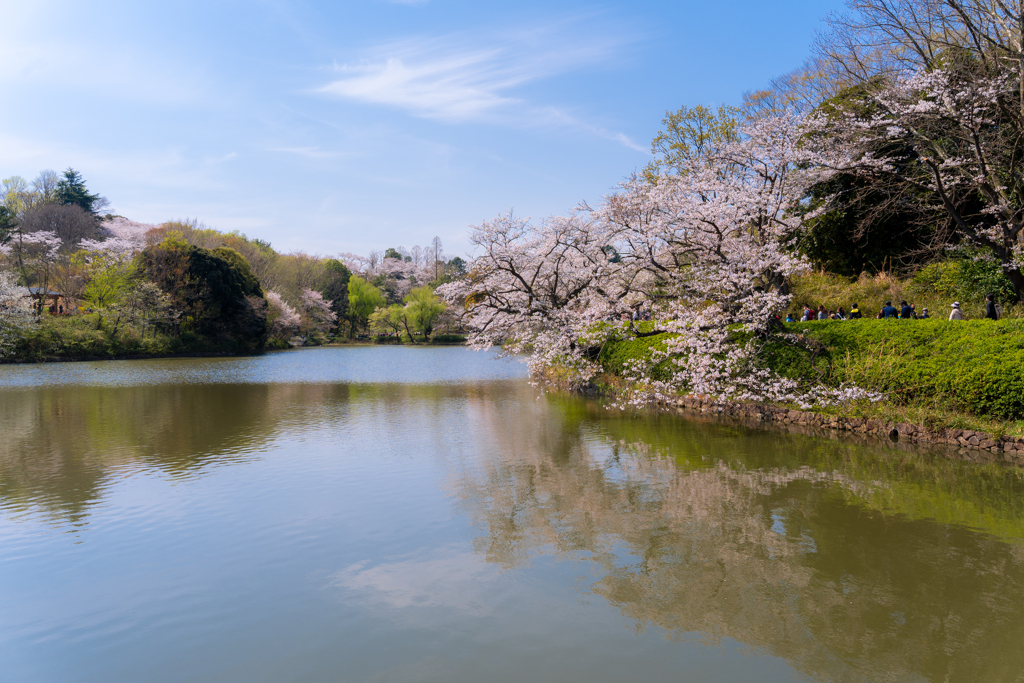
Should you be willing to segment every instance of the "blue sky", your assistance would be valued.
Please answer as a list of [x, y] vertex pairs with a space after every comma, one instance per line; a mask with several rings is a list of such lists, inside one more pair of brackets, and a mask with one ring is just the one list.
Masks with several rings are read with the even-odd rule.
[[467, 227], [509, 209], [533, 217], [566, 212], [581, 201], [596, 202], [649, 159], [648, 148], [666, 111], [683, 105], [731, 103], [802, 62], [825, 14], [841, 7], [839, 0], [595, 3], [522, 0], [511, 4], [448, 0], [259, 1], [91, 2], [34, 0], [5, 6], [0, 24], [0, 84], [5, 102], [0, 109], [0, 178], [18, 174], [31, 180], [39, 170], [77, 168], [92, 190], [109, 198], [116, 213], [147, 223], [191, 216], [221, 230], [236, 230], [270, 241], [276, 248], [324, 254], [426, 244], [436, 234], [452, 255], [467, 251]]

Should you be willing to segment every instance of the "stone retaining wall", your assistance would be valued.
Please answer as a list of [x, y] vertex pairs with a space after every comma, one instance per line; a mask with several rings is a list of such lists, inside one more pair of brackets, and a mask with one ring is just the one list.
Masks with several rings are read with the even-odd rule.
[[757, 404], [722, 403], [703, 398], [686, 396], [663, 401], [662, 405], [681, 413], [689, 412], [720, 415], [808, 428], [844, 431], [886, 439], [895, 442], [908, 442], [918, 444], [932, 444], [953, 447], [961, 457], [980, 462], [1000, 461], [1024, 467], [1024, 439], [1006, 436], [996, 437], [982, 432], [954, 429], [932, 432], [918, 425], [887, 422], [883, 420], [847, 418]]

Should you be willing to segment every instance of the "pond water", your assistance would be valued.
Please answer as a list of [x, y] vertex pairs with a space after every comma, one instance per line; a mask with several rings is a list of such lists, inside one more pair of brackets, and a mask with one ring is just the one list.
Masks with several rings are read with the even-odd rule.
[[259, 357], [0, 366], [0, 679], [31, 682], [476, 681], [1024, 681], [1024, 487], [1018, 470], [960, 463], [932, 454], [675, 417], [613, 413], [594, 401], [542, 394], [527, 383], [522, 365], [460, 348], [347, 348], [287, 351]]

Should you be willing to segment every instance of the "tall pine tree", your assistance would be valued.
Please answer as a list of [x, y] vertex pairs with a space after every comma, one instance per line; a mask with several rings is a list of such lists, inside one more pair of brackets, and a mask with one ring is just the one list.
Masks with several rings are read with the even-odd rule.
[[95, 209], [102, 198], [97, 194], [89, 194], [84, 181], [80, 174], [72, 168], [68, 168], [64, 173], [62, 179], [58, 182], [55, 195], [56, 203], [66, 205], [76, 205], [91, 214], [95, 214]]

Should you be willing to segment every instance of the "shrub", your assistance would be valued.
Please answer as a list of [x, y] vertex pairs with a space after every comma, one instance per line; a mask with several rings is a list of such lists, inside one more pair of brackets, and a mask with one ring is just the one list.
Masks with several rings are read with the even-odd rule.
[[924, 267], [913, 277], [913, 282], [923, 287], [928, 288], [949, 299], [970, 300], [983, 300], [986, 294], [993, 293], [997, 301], [1010, 302], [1016, 298], [1012, 284], [1003, 272], [999, 263], [988, 259], [961, 258], [934, 263]]
[[[665, 341], [672, 336], [668, 333], [628, 340], [614, 339], [607, 341], [601, 350], [598, 359], [605, 371], [611, 374], [621, 376], [626, 374], [627, 366], [637, 361], [648, 362], [655, 350], [663, 351], [665, 347]], [[652, 375], [653, 379], [664, 379], [668, 370], [664, 360], [653, 368]]]
[[107, 329], [97, 329], [97, 316], [52, 317], [43, 315], [39, 325], [32, 328], [17, 341], [14, 356], [20, 359], [37, 361], [47, 358], [101, 358], [128, 355], [160, 355], [184, 351], [205, 349], [193, 349], [182, 345], [179, 340], [162, 335], [154, 336], [143, 336], [137, 326], [123, 325], [115, 337]]
[[466, 337], [456, 334], [436, 334], [430, 340], [430, 344], [460, 344], [466, 342]]

